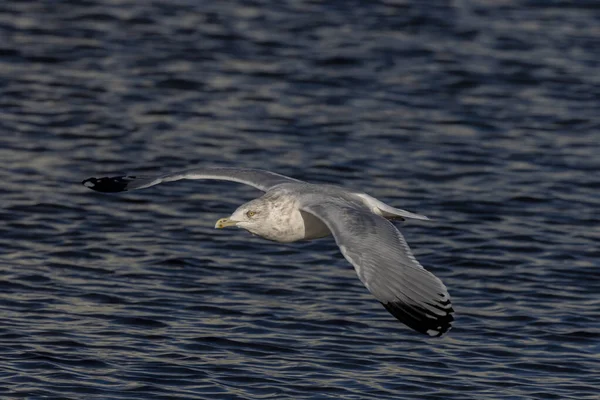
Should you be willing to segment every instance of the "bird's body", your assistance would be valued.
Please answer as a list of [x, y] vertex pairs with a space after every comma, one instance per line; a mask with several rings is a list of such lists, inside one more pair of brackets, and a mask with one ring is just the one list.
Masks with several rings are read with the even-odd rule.
[[349, 204], [358, 207], [367, 207], [367, 202], [360, 197], [358, 193], [351, 193], [337, 186], [331, 185], [316, 185], [303, 182], [299, 183], [293, 182], [279, 184], [260, 197], [244, 205], [243, 208], [259, 208], [261, 215], [261, 224], [247, 227], [248, 231], [263, 238], [273, 241], [285, 243], [322, 238], [331, 235], [331, 231], [323, 221], [312, 214], [301, 209], [301, 204], [308, 203], [317, 198], [325, 187], [329, 194], [335, 194]]
[[451, 328], [454, 312], [446, 288], [440, 280], [423, 268], [413, 255], [402, 235], [389, 220], [404, 219], [429, 219], [424, 216], [392, 207], [362, 192], [350, 190], [334, 185], [312, 184], [267, 171], [248, 169], [226, 168], [201, 168], [155, 177], [138, 177], [91, 178], [82, 182], [86, 187], [103, 192], [115, 192], [146, 188], [164, 182], [186, 179], [216, 179], [233, 181], [248, 184], [264, 191], [264, 195], [240, 206], [230, 217], [220, 219], [214, 227], [237, 226], [266, 239], [278, 242], [291, 242], [314, 239], [333, 235], [343, 255], [355, 268], [359, 278], [390, 313], [413, 329], [431, 336], [441, 336]]
[[261, 217], [261, 224], [254, 224], [246, 228], [249, 232], [269, 240], [285, 243], [314, 239], [331, 234], [325, 225], [317, 218], [309, 218], [309, 214], [301, 211], [299, 205], [300, 199], [288, 195], [291, 190], [301, 194], [307, 188], [307, 184], [297, 183], [285, 183], [271, 190], [259, 198], [245, 205], [246, 207], [259, 210]]

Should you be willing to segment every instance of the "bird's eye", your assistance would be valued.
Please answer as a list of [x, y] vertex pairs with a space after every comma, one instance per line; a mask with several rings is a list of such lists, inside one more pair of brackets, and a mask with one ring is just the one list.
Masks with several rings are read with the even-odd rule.
[[245, 214], [249, 217], [252, 217], [257, 213], [253, 211], [249, 211]]

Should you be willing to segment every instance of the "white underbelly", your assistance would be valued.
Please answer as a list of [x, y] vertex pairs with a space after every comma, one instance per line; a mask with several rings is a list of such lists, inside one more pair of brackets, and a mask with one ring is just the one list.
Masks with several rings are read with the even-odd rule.
[[282, 221], [273, 221], [273, 228], [266, 232], [255, 232], [260, 236], [266, 239], [281, 242], [294, 242], [302, 240], [308, 240], [321, 238], [332, 234], [325, 224], [319, 219], [311, 214], [297, 210], [294, 210], [291, 214], [290, 218]]
[[266, 239], [279, 242], [294, 242], [302, 240], [307, 240], [319, 238], [332, 234], [327, 227], [320, 219], [309, 213], [301, 211], [297, 206], [297, 202], [286, 199], [281, 200], [272, 205], [267, 215], [267, 219], [260, 224], [247, 227], [241, 226], [253, 233]]

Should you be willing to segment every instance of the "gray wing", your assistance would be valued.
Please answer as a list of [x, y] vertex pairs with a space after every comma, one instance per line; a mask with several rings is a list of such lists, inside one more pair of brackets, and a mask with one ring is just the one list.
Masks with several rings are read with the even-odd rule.
[[266, 192], [271, 188], [281, 183], [294, 182], [301, 182], [301, 181], [282, 175], [268, 171], [256, 169], [232, 168], [218, 167], [216, 168], [198, 168], [181, 171], [159, 176], [122, 176], [97, 178], [93, 177], [87, 179], [82, 182], [83, 185], [91, 189], [101, 192], [119, 192], [147, 188], [161, 183], [175, 181], [185, 179], [210, 179], [217, 180], [232, 181], [249, 185]]
[[413, 255], [404, 238], [394, 225], [385, 219], [366, 210], [348, 204], [331, 202], [300, 206], [302, 210], [310, 213], [322, 220], [331, 231], [344, 257], [354, 266], [359, 278], [366, 287], [384, 306], [387, 310], [399, 320], [417, 331], [433, 336], [441, 336], [451, 328], [454, 311], [445, 285], [436, 277], [422, 267]]

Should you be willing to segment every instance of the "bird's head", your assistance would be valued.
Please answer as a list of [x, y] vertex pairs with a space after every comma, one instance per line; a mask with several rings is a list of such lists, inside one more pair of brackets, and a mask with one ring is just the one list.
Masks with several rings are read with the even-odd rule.
[[261, 229], [264, 225], [269, 214], [269, 210], [265, 203], [256, 199], [241, 206], [237, 209], [234, 212], [230, 217], [220, 219], [215, 223], [215, 228], [220, 229], [232, 226], [237, 226], [257, 235], [261, 235]]

